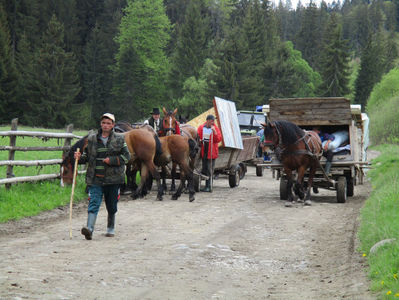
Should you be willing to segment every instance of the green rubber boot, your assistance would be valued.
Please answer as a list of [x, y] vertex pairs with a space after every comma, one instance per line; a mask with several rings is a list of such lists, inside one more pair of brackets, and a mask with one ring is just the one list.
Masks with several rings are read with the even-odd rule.
[[94, 230], [94, 226], [96, 221], [97, 215], [93, 213], [89, 213], [88, 216], [87, 222], [87, 226], [82, 228], [81, 231], [82, 235], [84, 235], [87, 241], [88, 240], [92, 240], [92, 235]]

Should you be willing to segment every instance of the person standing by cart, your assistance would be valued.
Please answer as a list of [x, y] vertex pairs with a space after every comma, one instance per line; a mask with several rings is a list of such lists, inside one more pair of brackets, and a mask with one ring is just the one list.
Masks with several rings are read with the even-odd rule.
[[204, 188], [200, 190], [206, 192], [211, 192], [211, 183], [215, 161], [218, 157], [218, 143], [221, 141], [222, 137], [220, 129], [215, 125], [215, 116], [211, 115], [208, 115], [205, 123], [199, 126], [197, 131], [200, 139], [201, 145], [202, 171], [201, 173], [209, 177]]

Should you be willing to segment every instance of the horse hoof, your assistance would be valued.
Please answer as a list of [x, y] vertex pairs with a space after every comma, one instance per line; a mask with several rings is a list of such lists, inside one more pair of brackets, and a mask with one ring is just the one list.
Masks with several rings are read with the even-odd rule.
[[190, 196], [189, 198], [189, 202], [193, 202], [195, 199], [195, 197], [194, 196]]
[[177, 200], [178, 198], [176, 195], [172, 195], [171, 200]]
[[312, 204], [310, 200], [306, 200], [304, 203], [304, 205], [311, 206]]
[[292, 207], [293, 205], [293, 203], [289, 201], [288, 201], [286, 202], [285, 203], [285, 207]]

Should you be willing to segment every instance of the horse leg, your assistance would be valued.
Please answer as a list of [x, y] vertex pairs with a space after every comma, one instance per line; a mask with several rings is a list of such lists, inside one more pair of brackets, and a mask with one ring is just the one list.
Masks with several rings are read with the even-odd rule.
[[135, 199], [139, 197], [141, 197], [140, 198], [145, 196], [145, 192], [144, 188], [148, 175], [148, 168], [144, 163], [141, 168], [141, 177], [140, 184], [134, 193], [134, 196], [131, 196]]
[[180, 183], [175, 193], [173, 194], [171, 199], [173, 200], [177, 200], [181, 195], [183, 190], [184, 175], [184, 171], [180, 170]]
[[161, 182], [161, 177], [159, 173], [156, 169], [155, 164], [154, 166], [153, 161], [149, 161], [151, 162], [148, 162], [148, 167], [150, 172], [152, 176], [156, 180], [157, 184], [158, 191], [157, 196], [157, 200], [162, 201], [163, 194], [163, 190]]
[[307, 168], [301, 167], [299, 168], [298, 169], [298, 175], [297, 180], [294, 187], [295, 194], [302, 200], [304, 199], [305, 195], [303, 186], [303, 182], [306, 169]]
[[313, 184], [313, 180], [316, 170], [316, 166], [314, 165], [312, 165], [310, 169], [309, 174], [308, 185], [305, 200], [305, 205], [311, 205], [311, 199], [310, 201], [311, 193], [311, 189]]
[[191, 202], [195, 200], [195, 192], [193, 184], [193, 175], [192, 171], [188, 166], [188, 164], [183, 163], [179, 164], [181, 176], [180, 177], [180, 183], [178, 188], [176, 192], [172, 197], [172, 200], [177, 200], [179, 196], [180, 197], [185, 184], [184, 184], [186, 180], [188, 181], [189, 197], [189, 201]]
[[166, 180], [167, 171], [166, 170], [166, 166], [162, 166], [161, 170], [162, 186], [163, 193], [166, 193], [167, 189]]
[[176, 189], [175, 183], [176, 173], [176, 163], [172, 163], [172, 172], [171, 170], [172, 183], [170, 188], [170, 192], [175, 191]]
[[286, 167], [284, 170], [287, 176], [287, 193], [288, 195], [287, 200], [285, 204], [286, 207], [288, 207], [292, 206], [292, 202], [294, 202], [294, 196], [292, 192], [293, 182], [292, 176], [292, 172], [290, 169], [286, 169]]

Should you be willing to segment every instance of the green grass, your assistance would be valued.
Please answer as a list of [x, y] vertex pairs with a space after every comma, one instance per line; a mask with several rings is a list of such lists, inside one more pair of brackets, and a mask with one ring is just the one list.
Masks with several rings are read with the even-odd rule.
[[[61, 187], [59, 178], [54, 180], [31, 183], [21, 183], [13, 185], [8, 191], [4, 185], [0, 185], [0, 222], [5, 222], [9, 220], [16, 220], [28, 216], [36, 215], [43, 211], [49, 210], [70, 203], [71, 186]], [[14, 160], [60, 159], [62, 156], [62, 151], [16, 151]], [[54, 166], [32, 167], [15, 166], [13, 169], [14, 176], [29, 176], [41, 174], [52, 174], [59, 173], [60, 169], [59, 164]], [[64, 139], [50, 139], [45, 142], [39, 138], [23, 137], [17, 137], [15, 145], [24, 147], [41, 146], [47, 147], [52, 146], [64, 146]], [[74, 202], [88, 198], [84, 192], [85, 188], [84, 180], [84, 176], [78, 176], [75, 192]], [[57, 130], [19, 126], [17, 130], [32, 131], [66, 132], [62, 130]], [[0, 145], [9, 145], [10, 141], [10, 137], [2, 137], [0, 140]], [[8, 160], [8, 151], [0, 151], [0, 160]], [[6, 178], [6, 165], [0, 168], [0, 178]], [[74, 134], [80, 136], [87, 134], [87, 131], [73, 131]], [[0, 126], [0, 131], [6, 131], [10, 130], [10, 126]], [[71, 142], [76, 142], [76, 139]]]
[[[383, 145], [377, 147], [376, 150], [381, 151], [381, 155], [373, 161], [373, 168], [368, 174], [372, 183], [373, 191], [361, 211], [361, 223], [359, 231], [359, 236], [361, 243], [361, 251], [367, 256], [369, 265], [369, 277], [372, 281], [371, 288], [374, 291], [380, 292], [380, 299], [399, 299], [399, 191], [399, 146], [395, 145]], [[392, 238], [396, 238], [395, 242], [383, 246], [375, 253], [371, 255], [369, 251], [374, 244], [382, 240]]]

